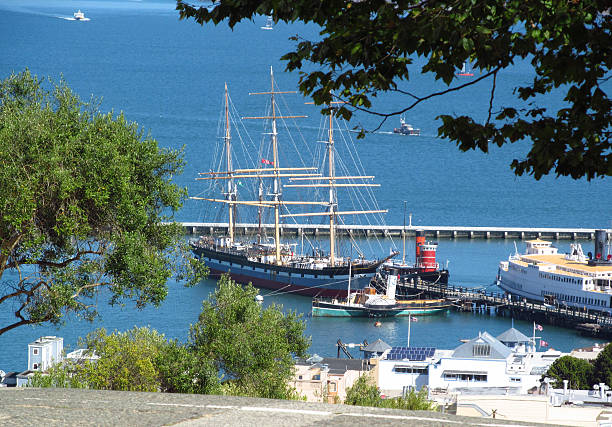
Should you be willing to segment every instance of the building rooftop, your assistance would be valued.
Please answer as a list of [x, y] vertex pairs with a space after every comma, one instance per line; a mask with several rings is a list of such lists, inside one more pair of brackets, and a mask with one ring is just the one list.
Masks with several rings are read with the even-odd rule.
[[496, 339], [504, 343], [527, 343], [531, 341], [531, 339], [513, 327], [500, 334]]
[[351, 359], [329, 358], [322, 358], [321, 362], [313, 363], [301, 358], [296, 360], [296, 365], [309, 366], [318, 366], [322, 367], [326, 366], [329, 370], [329, 374], [344, 374], [347, 370], [360, 371], [366, 371], [370, 368], [368, 362], [362, 359]]
[[365, 352], [375, 352], [379, 353], [383, 352], [392, 348], [392, 347], [380, 339], [377, 339], [377, 340], [370, 344], [362, 350]]
[[490, 359], [506, 359], [512, 352], [508, 347], [487, 332], [483, 332], [477, 337], [472, 339], [456, 348], [452, 356], [454, 358], [467, 358]]
[[39, 345], [57, 341], [63, 341], [63, 338], [55, 336], [44, 336], [35, 340], [34, 342], [30, 343], [30, 345]]

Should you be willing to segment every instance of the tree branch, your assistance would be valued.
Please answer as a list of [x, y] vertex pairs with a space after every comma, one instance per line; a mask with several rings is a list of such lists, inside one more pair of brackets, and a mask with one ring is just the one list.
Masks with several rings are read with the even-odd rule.
[[23, 319], [19, 321], [9, 325], [5, 327], [0, 328], [0, 335], [1, 335], [8, 331], [20, 326], [35, 323], [30, 320]]
[[102, 286], [109, 285], [109, 283], [101, 282], [97, 282], [99, 283], [93, 283], [86, 285], [80, 287], [75, 294], [73, 294], [71, 298], [74, 299], [76, 299], [84, 289], [94, 288], [97, 287]]
[[24, 234], [18, 233], [5, 240], [4, 239], [0, 249], [0, 278], [1, 278], [5, 269], [11, 267], [7, 263], [10, 255], [13, 251], [15, 247], [23, 237]]
[[80, 260], [84, 255], [101, 255], [105, 252], [101, 251], [88, 250], [84, 251], [80, 251], [72, 258], [67, 259], [61, 262], [39, 261], [34, 264], [41, 266], [58, 268], [62, 268], [73, 262]]
[[496, 78], [498, 70], [495, 70], [493, 75], [493, 79], [490, 98], [489, 104], [488, 115], [486, 123], [487, 125], [491, 122], [490, 121], [492, 114], [493, 103], [494, 95], [496, 87]]
[[[494, 77], [502, 68], [500, 65], [491, 71], [471, 81], [458, 86], [441, 91], [432, 93], [423, 97], [416, 97], [417, 99], [412, 104], [405, 108], [400, 110], [388, 113], [381, 113], [357, 106], [351, 105], [353, 109], [375, 115], [383, 118], [379, 125], [370, 132], [375, 132], [379, 130], [389, 117], [400, 115], [412, 109], [422, 102], [438, 96], [442, 96], [455, 91], [458, 91], [464, 88], [475, 84], [493, 75]], [[410, 94], [409, 94], [411, 96], [415, 96]]]

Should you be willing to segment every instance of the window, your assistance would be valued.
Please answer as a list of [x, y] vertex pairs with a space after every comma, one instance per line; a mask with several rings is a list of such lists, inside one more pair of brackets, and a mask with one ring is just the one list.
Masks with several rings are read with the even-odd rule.
[[487, 382], [487, 373], [466, 372], [462, 372], [450, 371], [443, 373], [443, 379], [447, 381], [454, 381], [477, 382]]
[[329, 392], [336, 392], [337, 390], [337, 384], [334, 382], [330, 382], [328, 388]]
[[320, 374], [316, 374], [312, 376], [312, 380], [316, 380], [320, 381]]
[[33, 369], [36, 370], [38, 369], [38, 364], [36, 363], [33, 364]]
[[512, 377], [511, 376], [510, 381], [513, 382], [517, 383], [522, 381], [522, 379], [517, 377]]
[[473, 356], [482, 357], [486, 357], [490, 356], [491, 352], [491, 348], [489, 344], [483, 343], [475, 343], [473, 347]]
[[303, 378], [302, 374], [301, 376], [300, 374], [298, 377], [299, 380], [302, 380]]
[[396, 365], [393, 370], [397, 373], [421, 374], [425, 374], [429, 373], [427, 367], [423, 367], [413, 366], [415, 367], [408, 366]]
[[39, 353], [39, 349], [38, 348], [34, 348], [33, 350], [33, 354], [36, 355], [40, 354]]

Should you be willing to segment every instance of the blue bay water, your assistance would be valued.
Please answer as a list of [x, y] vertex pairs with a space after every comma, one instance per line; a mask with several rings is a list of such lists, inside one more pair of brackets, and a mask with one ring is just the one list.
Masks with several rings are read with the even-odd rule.
[[[209, 167], [209, 157], [215, 142], [224, 82], [228, 83], [232, 100], [243, 116], [261, 114], [266, 102], [248, 93], [268, 90], [270, 65], [281, 90], [296, 90], [299, 74], [285, 72], [280, 56], [293, 48], [290, 35], [317, 38], [317, 29], [311, 26], [278, 24], [273, 31], [261, 31], [265, 18], [237, 25], [232, 31], [225, 26], [202, 27], [190, 21], [179, 21], [172, 1], [17, 1], [0, 0], [0, 79], [28, 67], [33, 73], [58, 80], [61, 76], [82, 98], [101, 97], [102, 110], [123, 111], [128, 120], [137, 122], [164, 147], [185, 149], [186, 171], [174, 180], [196, 195], [201, 189], [194, 176]], [[523, 157], [528, 147], [523, 143], [492, 149], [490, 153], [460, 153], [454, 144], [437, 138], [438, 114], [472, 114], [485, 119], [491, 83], [483, 82], [465, 91], [425, 102], [408, 113], [406, 121], [421, 129], [422, 137], [410, 138], [389, 133], [398, 123], [393, 119], [383, 124], [379, 131], [356, 143], [365, 170], [383, 185], [375, 192], [380, 205], [390, 210], [386, 217], [387, 224], [402, 224], [404, 199], [416, 225], [452, 225], [610, 228], [612, 217], [612, 188], [609, 179], [592, 181], [547, 177], [537, 181], [528, 176], [516, 177], [508, 167], [512, 159]], [[0, 369], [25, 369], [27, 343], [44, 334], [61, 335], [73, 349], [78, 337], [99, 326], [121, 330], [147, 324], [172, 337], [187, 339], [189, 326], [197, 320], [201, 302], [214, 288], [214, 282], [207, 281], [189, 290], [172, 281], [167, 299], [159, 309], [111, 308], [102, 304], [102, 317], [92, 324], [71, 319], [59, 329], [52, 327], [22, 327], [0, 336]], [[448, 260], [452, 283], [469, 286], [487, 286], [493, 281], [499, 261], [515, 250], [512, 241], [441, 240], [438, 255], [440, 262]], [[381, 338], [391, 344], [401, 345], [406, 339], [406, 321], [384, 321], [382, 328], [375, 328], [370, 320], [307, 319], [307, 333], [313, 337], [312, 353], [334, 355], [336, 339], [351, 342]], [[449, 348], [485, 329], [494, 334], [509, 328], [509, 320], [454, 313], [423, 319], [413, 327], [413, 343]], [[533, 78], [526, 63], [519, 63], [499, 76], [495, 105], [513, 104], [512, 88]], [[304, 104], [307, 100], [297, 95], [287, 96], [292, 113], [310, 116], [299, 123], [306, 140], [315, 141], [320, 117], [315, 108]], [[546, 326], [544, 334], [554, 347], [566, 350], [594, 341], [565, 330]], [[266, 298], [266, 303], [281, 303], [286, 308], [308, 314], [311, 300], [303, 297], [284, 295]], [[401, 88], [422, 95], [443, 87], [415, 70], [412, 80]], [[408, 100], [398, 94], [379, 96], [374, 107], [385, 112], [398, 111]], [[184, 221], [204, 220], [202, 204], [188, 199], [176, 219]], [[353, 121], [374, 130], [380, 123], [376, 117], [357, 112]], [[91, 21], [83, 22], [65, 20], [80, 8]], [[558, 97], [551, 96], [538, 101], [554, 108], [562, 104]], [[261, 130], [260, 123], [245, 124], [254, 138]], [[10, 308], [4, 307], [0, 319], [3, 324], [11, 318]], [[531, 333], [529, 324], [516, 322], [526, 335]]]

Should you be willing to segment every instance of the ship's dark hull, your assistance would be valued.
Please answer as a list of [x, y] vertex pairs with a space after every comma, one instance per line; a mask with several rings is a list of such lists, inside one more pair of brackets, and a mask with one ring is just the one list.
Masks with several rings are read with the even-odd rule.
[[[257, 287], [267, 289], [276, 290], [280, 293], [289, 293], [308, 296], [340, 297], [346, 297], [347, 293], [349, 274], [348, 266], [329, 267], [321, 269], [310, 269], [275, 265], [251, 261], [244, 256], [231, 254], [209, 248], [196, 245], [192, 245], [193, 253], [210, 269], [211, 277], [218, 277], [223, 274], [229, 274], [232, 279], [239, 283], [251, 283]], [[351, 290], [362, 289], [368, 285], [379, 266], [384, 260], [355, 265], [351, 266]]]

